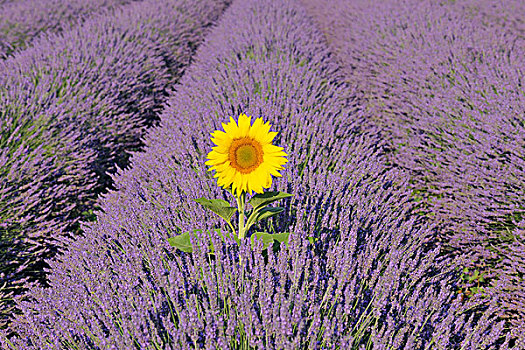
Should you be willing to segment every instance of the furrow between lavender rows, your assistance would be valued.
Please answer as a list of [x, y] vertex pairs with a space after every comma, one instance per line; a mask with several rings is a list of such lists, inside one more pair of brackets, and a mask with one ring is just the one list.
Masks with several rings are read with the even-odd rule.
[[19, 1], [5, 1], [4, 5], [0, 1], [0, 59], [4, 59], [10, 56], [17, 50], [23, 49], [31, 44], [34, 39], [43, 33], [47, 34], [60, 32], [95, 13], [110, 10], [129, 3], [136, 0], [92, 0], [88, 1], [82, 0], [67, 1], [63, 0], [42, 0], [38, 1], [28, 0], [23, 0]]
[[465, 296], [494, 289], [499, 300], [501, 318], [507, 320], [509, 329], [514, 330], [525, 327], [525, 283], [522, 266], [525, 262], [525, 209], [523, 200], [525, 196], [525, 91], [523, 87], [525, 60], [524, 1], [362, 1], [327, 3], [303, 0], [322, 29], [345, 71], [347, 81], [361, 83], [360, 95], [366, 102], [367, 115], [385, 130], [392, 150], [389, 163], [406, 170], [411, 174], [413, 198], [421, 203], [421, 209], [430, 219], [440, 225], [439, 236], [449, 254], [470, 256], [464, 275], [465, 281], [461, 290]]
[[[145, 137], [146, 150], [133, 156], [130, 168], [113, 175], [116, 189], [103, 196], [96, 222], [83, 225], [84, 236], [69, 240], [64, 254], [51, 263], [50, 288], [31, 287], [31, 302], [19, 306], [24, 312], [12, 322], [17, 335], [8, 342], [0, 336], [5, 347], [28, 349], [51, 346], [115, 348], [229, 348], [253, 347], [269, 349], [330, 348], [350, 349], [369, 344], [374, 348], [470, 348], [483, 341], [490, 345], [500, 340], [502, 323], [494, 323], [493, 306], [482, 306], [478, 296], [462, 304], [454, 295], [457, 279], [453, 260], [440, 258], [433, 241], [434, 230], [414, 215], [405, 172], [386, 169], [382, 136], [376, 128], [367, 127], [355, 88], [342, 82], [336, 65], [321, 36], [297, 1], [250, 0], [234, 2], [197, 52], [194, 62], [171, 95], [161, 116], [161, 123]], [[198, 233], [197, 242], [213, 242], [216, 258], [211, 262], [205, 249], [196, 249], [193, 254], [177, 252], [166, 239], [192, 229], [228, 229], [221, 221], [191, 200], [201, 197], [229, 199], [203, 163], [211, 146], [210, 133], [241, 113], [265, 119], [278, 134], [274, 142], [284, 148], [289, 157], [281, 178], [275, 178], [273, 188], [294, 195], [280, 202], [285, 212], [271, 221], [254, 227], [254, 231], [291, 232], [288, 246], [262, 257], [262, 245], [219, 240], [216, 234]], [[318, 239], [312, 243], [304, 239], [308, 235]], [[475, 315], [468, 311], [476, 308], [484, 311]]]
[[148, 127], [158, 122], [158, 113], [166, 99], [167, 92], [181, 76], [209, 27], [221, 15], [228, 1], [201, 1], [173, 0], [167, 1], [147, 0], [132, 3], [110, 13], [93, 16], [81, 25], [58, 34], [39, 38], [35, 46], [15, 54], [0, 64], [0, 306], [2, 322], [13, 312], [12, 298], [17, 298], [30, 283], [37, 281], [45, 284], [44, 259], [49, 258], [57, 252], [61, 236], [79, 234], [79, 220], [93, 220], [96, 196], [112, 186], [108, 173], [114, 173], [117, 167], [125, 167], [129, 159], [129, 152], [143, 147], [140, 138]]

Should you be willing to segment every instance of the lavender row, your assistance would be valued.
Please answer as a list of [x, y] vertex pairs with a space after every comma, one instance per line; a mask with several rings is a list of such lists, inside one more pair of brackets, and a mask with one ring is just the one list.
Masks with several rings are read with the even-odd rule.
[[0, 58], [4, 59], [12, 54], [15, 50], [19, 50], [28, 46], [34, 38], [44, 32], [53, 33], [60, 32], [93, 13], [114, 8], [129, 3], [134, 0], [92, 0], [88, 1], [80, 0], [69, 1], [59, 0], [46, 0], [40, 1], [23, 0], [8, 2], [3, 5], [0, 2]]
[[[374, 128], [363, 128], [363, 112], [350, 87], [342, 83], [323, 40], [296, 1], [235, 1], [199, 50], [192, 66], [168, 101], [160, 126], [147, 135], [145, 153], [135, 153], [131, 167], [115, 176], [116, 189], [103, 197], [97, 222], [83, 225], [85, 236], [70, 241], [66, 252], [51, 263], [50, 288], [31, 287], [31, 302], [19, 304], [23, 312], [12, 324], [19, 337], [0, 340], [8, 348], [78, 347], [83, 348], [236, 348], [245, 345], [260, 348], [354, 348], [372, 344], [373, 348], [472, 348], [484, 341], [488, 349], [511, 338], [500, 339], [502, 323], [494, 323], [493, 309], [480, 306], [482, 299], [474, 298], [464, 305], [455, 296], [455, 261], [441, 258], [432, 240], [433, 230], [413, 215], [405, 173], [385, 170], [381, 136]], [[237, 247], [230, 238], [225, 244], [213, 233], [198, 235], [202, 246], [211, 239], [217, 251], [216, 261], [209, 261], [205, 249], [198, 249], [193, 256], [173, 250], [166, 239], [189, 229], [225, 227], [217, 218], [194, 203], [191, 198], [228, 198], [203, 164], [211, 145], [208, 133], [220, 127], [220, 123], [241, 112], [270, 121], [279, 134], [276, 141], [290, 156], [282, 177], [275, 180], [274, 188], [294, 195], [280, 204], [287, 210], [270, 224], [261, 225], [255, 230], [291, 231], [289, 246], [263, 260], [260, 243], [252, 251], [246, 242]], [[466, 310], [475, 308], [486, 310], [480, 318]], [[309, 234], [320, 239], [314, 246], [304, 238]], [[240, 256], [247, 265], [239, 266]]]
[[[525, 252], [522, 245], [510, 250], [502, 249], [521, 241], [518, 224], [525, 216], [523, 201], [525, 197], [525, 154], [523, 145], [525, 132], [523, 121], [525, 98], [523, 86], [525, 59], [524, 23], [525, 7], [523, 1], [479, 1], [443, 2], [398, 1], [374, 2], [356, 1], [349, 7], [343, 0], [327, 6], [319, 2], [305, 1], [316, 18], [345, 68], [347, 79], [361, 85], [361, 97], [366, 101], [370, 117], [392, 133], [392, 164], [409, 170], [412, 175], [412, 188], [430, 217], [441, 225], [440, 237], [453, 254], [471, 255], [468, 267], [484, 273], [485, 287], [500, 289], [499, 298], [509, 301], [501, 304], [501, 317], [511, 320], [511, 327], [524, 326], [525, 294], [516, 291], [525, 290], [525, 283], [514, 277], [516, 270], [500, 268], [503, 260], [511, 266], [518, 266]], [[504, 290], [495, 286], [500, 282], [507, 286]]]
[[157, 113], [164, 103], [167, 91], [181, 76], [195, 49], [202, 39], [208, 26], [222, 13], [226, 3], [221, 1], [201, 1], [196, 4], [186, 0], [157, 1], [150, 0], [130, 4], [115, 12], [92, 17], [79, 26], [57, 35], [39, 38], [35, 47], [23, 51], [0, 63], [0, 198], [0, 308], [4, 317], [12, 312], [12, 297], [20, 297], [20, 292], [33, 281], [44, 281], [44, 260], [56, 252], [62, 236], [79, 233], [78, 221], [92, 219], [96, 196], [111, 185], [109, 174], [128, 164], [129, 152], [141, 147], [140, 137], [158, 118]]

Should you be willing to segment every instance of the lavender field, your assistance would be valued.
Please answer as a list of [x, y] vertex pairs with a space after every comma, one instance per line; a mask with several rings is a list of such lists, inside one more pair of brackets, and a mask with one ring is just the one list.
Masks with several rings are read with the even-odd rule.
[[[515, 0], [0, 0], [0, 349], [525, 349], [525, 1]], [[266, 121], [277, 134], [272, 143], [284, 149], [288, 158], [280, 177], [274, 175], [270, 190], [291, 194], [275, 202], [283, 211], [255, 224], [241, 242], [225, 234], [229, 229], [222, 219], [194, 200], [202, 197], [220, 199], [236, 206], [205, 164], [214, 145], [209, 135], [243, 114]], [[268, 248], [253, 238], [256, 232], [289, 233], [287, 242]], [[194, 231], [191, 253], [175, 248], [169, 239]]]

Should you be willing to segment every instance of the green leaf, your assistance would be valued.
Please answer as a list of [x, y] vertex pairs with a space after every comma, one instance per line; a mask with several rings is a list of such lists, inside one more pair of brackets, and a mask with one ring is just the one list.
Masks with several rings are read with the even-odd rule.
[[265, 249], [274, 241], [270, 234], [263, 232], [256, 232], [252, 234], [250, 238], [252, 245], [256, 244], [255, 243], [255, 238], [260, 239], [262, 239], [263, 245], [263, 250]]
[[[225, 241], [225, 235], [223, 235], [221, 230], [219, 229], [215, 229], [215, 230], [220, 238], [224, 241]], [[238, 245], [240, 245], [240, 241], [236, 234], [232, 234], [233, 239], [236, 241]], [[214, 251], [214, 249], [212, 244], [210, 240], [210, 248], [213, 253]]]
[[308, 236], [310, 237], [307, 237], [308, 241], [312, 244], [313, 244], [320, 239], [317, 238], [312, 236]]
[[231, 206], [227, 201], [219, 199], [214, 199], [210, 200], [205, 198], [199, 198], [193, 200], [206, 208], [212, 211], [224, 219], [229, 223], [233, 215], [237, 210], [237, 208]]
[[[178, 236], [168, 238], [168, 242], [171, 246], [175, 247], [180, 250], [189, 253], [193, 253], [193, 248], [190, 241], [190, 230]], [[210, 239], [209, 249], [211, 250], [210, 254], [214, 254], [215, 250], [213, 244]], [[220, 229], [215, 229], [220, 238], [224, 241], [224, 237]], [[193, 229], [193, 235], [196, 236], [197, 232], [203, 230], [197, 229]], [[208, 235], [212, 235], [210, 231], [207, 231]]]
[[266, 249], [274, 242], [280, 243], [284, 242], [287, 247], [289, 233], [270, 234], [265, 232], [255, 232], [250, 238], [252, 245], [255, 244], [255, 238], [260, 239], [262, 239], [263, 245], [263, 250]]
[[293, 196], [290, 194], [278, 191], [269, 191], [261, 194], [257, 194], [251, 197], [248, 203], [252, 205], [255, 211], [265, 206], [278, 200]]
[[235, 241], [236, 241], [239, 246], [241, 245], [241, 241], [237, 235], [233, 234], [233, 237]]
[[188, 253], [192, 253], [193, 249], [190, 240], [190, 233], [189, 231], [177, 236], [168, 238], [168, 242], [171, 246], [175, 247], [180, 250]]
[[256, 212], [255, 216], [251, 224], [255, 223], [261, 220], [265, 219], [282, 212], [284, 211], [284, 208], [280, 207], [266, 207]]
[[479, 271], [477, 270], [475, 270], [472, 276], [468, 276], [467, 278], [469, 282], [471, 282], [475, 280], [479, 277]]
[[289, 232], [284, 232], [286, 233], [271, 234], [271, 235], [275, 242], [282, 243], [284, 242], [287, 247], [288, 243], [288, 239], [290, 234]]

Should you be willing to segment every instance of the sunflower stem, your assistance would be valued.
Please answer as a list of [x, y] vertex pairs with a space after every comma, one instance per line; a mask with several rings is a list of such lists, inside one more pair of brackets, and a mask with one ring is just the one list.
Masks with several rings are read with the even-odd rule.
[[[245, 208], [246, 192], [242, 191], [240, 195], [236, 197], [238, 206], [239, 216], [239, 231], [238, 235], [240, 241], [241, 240], [245, 237], [246, 232], [245, 231], [244, 217], [245, 215]], [[242, 258], [240, 255], [239, 262], [242, 266]], [[242, 279], [244, 279], [244, 269], [243, 271], [243, 275]]]
[[244, 214], [245, 208], [246, 192], [242, 191], [238, 198], [237, 199], [239, 215], [239, 231], [238, 236], [241, 241], [245, 236], [246, 232], [245, 231], [245, 222], [244, 224], [245, 218], [245, 212]]

